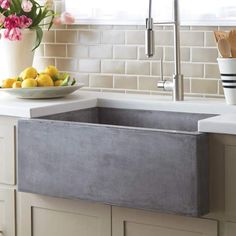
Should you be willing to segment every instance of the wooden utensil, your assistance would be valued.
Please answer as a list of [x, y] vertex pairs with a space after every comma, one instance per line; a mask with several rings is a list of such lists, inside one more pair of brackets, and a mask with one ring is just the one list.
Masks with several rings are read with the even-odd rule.
[[231, 56], [231, 48], [230, 44], [228, 40], [224, 38], [221, 38], [218, 42], [218, 49], [220, 53], [223, 58], [230, 58]]
[[228, 33], [223, 31], [214, 31], [215, 39], [218, 44], [218, 42], [219, 40], [225, 38], [223, 39], [228, 38]]
[[236, 58], [236, 30], [231, 30], [229, 33], [229, 37], [228, 39], [230, 44], [232, 57], [235, 58]]

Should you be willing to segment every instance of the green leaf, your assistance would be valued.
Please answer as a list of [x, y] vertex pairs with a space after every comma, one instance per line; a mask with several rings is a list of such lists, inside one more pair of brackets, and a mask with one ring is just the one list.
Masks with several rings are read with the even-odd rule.
[[57, 80], [64, 80], [69, 76], [71, 76], [67, 73], [60, 73], [56, 76], [55, 77], [54, 79]]
[[41, 43], [43, 36], [43, 30], [38, 26], [34, 28], [36, 32], [36, 40], [34, 48], [31, 50], [33, 51], [37, 48], [38, 48]]
[[64, 80], [60, 86], [68, 86], [69, 84], [70, 78], [69, 74]]
[[71, 83], [71, 86], [74, 86], [76, 83], [76, 81], [74, 77]]

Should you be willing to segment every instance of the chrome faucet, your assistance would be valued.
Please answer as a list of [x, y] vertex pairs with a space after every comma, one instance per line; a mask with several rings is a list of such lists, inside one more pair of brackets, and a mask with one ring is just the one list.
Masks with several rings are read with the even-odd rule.
[[167, 81], [163, 80], [158, 82], [158, 88], [161, 88], [167, 91], [173, 91], [173, 101], [183, 101], [184, 99], [184, 95], [183, 76], [181, 73], [181, 68], [180, 45], [180, 30], [179, 11], [179, 7], [178, 0], [174, 0], [174, 20], [170, 22], [153, 22], [152, 13], [152, 0], [149, 0], [149, 15], [146, 21], [145, 47], [145, 51], [146, 55], [150, 58], [151, 57], [155, 54], [155, 41], [154, 36], [153, 25], [171, 25], [173, 26], [174, 42], [174, 54], [175, 68], [175, 72], [173, 76], [173, 81]]

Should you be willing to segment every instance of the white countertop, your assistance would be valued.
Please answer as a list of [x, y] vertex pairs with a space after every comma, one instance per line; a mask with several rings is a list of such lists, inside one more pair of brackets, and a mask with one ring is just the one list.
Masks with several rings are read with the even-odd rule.
[[18, 99], [4, 93], [0, 94], [0, 115], [7, 116], [12, 116], [26, 118], [31, 118], [71, 111], [99, 106], [104, 107], [153, 110], [171, 111], [182, 112], [198, 113], [213, 114], [217, 114], [218, 116], [199, 121], [199, 131], [204, 132], [217, 133], [232, 134], [236, 135], [236, 106], [227, 105], [223, 99], [187, 98], [182, 102], [172, 102], [171, 97], [169, 96], [156, 96], [131, 94], [109, 93], [90, 92], [84, 91], [79, 91], [65, 98], [57, 99], [34, 100]]

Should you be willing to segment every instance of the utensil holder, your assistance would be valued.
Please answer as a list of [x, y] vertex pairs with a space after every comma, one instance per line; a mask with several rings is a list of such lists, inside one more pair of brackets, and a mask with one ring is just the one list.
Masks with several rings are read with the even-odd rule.
[[220, 71], [222, 83], [224, 91], [226, 102], [227, 104], [232, 105], [236, 105], [236, 58], [217, 58]]

